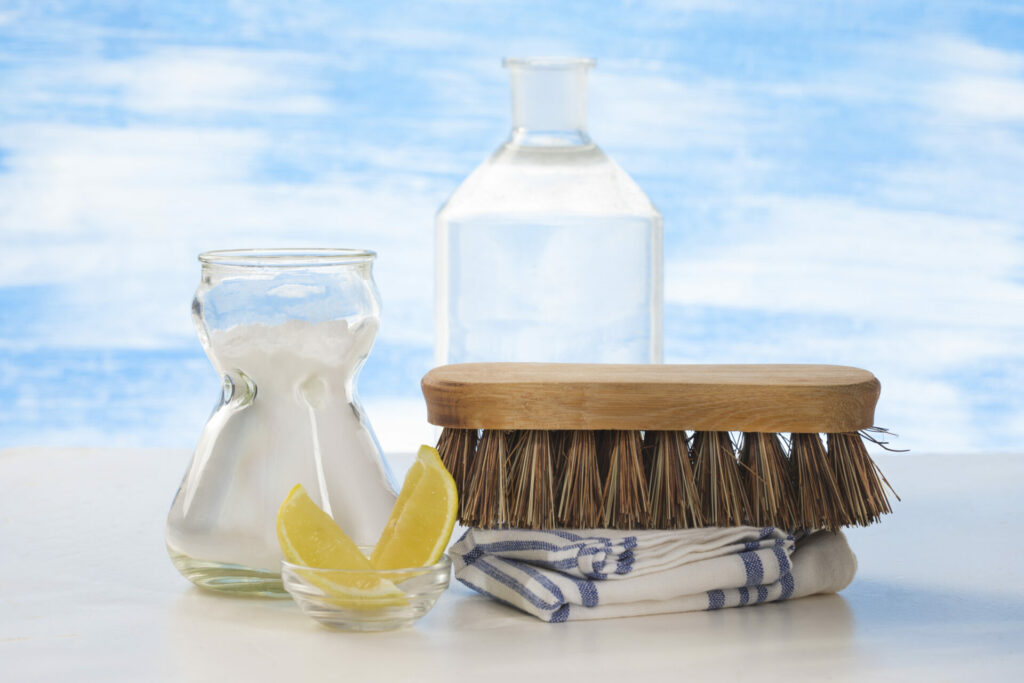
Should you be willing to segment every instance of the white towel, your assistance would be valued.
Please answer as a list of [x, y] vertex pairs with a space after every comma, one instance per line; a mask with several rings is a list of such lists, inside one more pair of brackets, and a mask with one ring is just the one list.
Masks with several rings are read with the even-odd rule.
[[732, 527], [668, 531], [623, 531], [604, 529], [539, 531], [519, 529], [493, 530], [470, 529], [448, 551], [455, 565], [456, 577], [470, 588], [550, 622], [714, 609], [757, 604], [841, 590], [849, 584], [856, 570], [856, 560], [842, 533], [818, 532], [795, 541], [793, 537], [775, 528]]

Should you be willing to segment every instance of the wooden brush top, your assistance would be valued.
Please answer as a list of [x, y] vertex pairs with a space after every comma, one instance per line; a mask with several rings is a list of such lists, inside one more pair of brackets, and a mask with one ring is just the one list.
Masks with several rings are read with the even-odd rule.
[[536, 363], [469, 363], [437, 367], [426, 374], [421, 383], [430, 423], [444, 427], [472, 429], [618, 430], [675, 430], [828, 433], [852, 432], [874, 425], [874, 408], [880, 392], [880, 382], [868, 371], [846, 366], [822, 365], [627, 365]]

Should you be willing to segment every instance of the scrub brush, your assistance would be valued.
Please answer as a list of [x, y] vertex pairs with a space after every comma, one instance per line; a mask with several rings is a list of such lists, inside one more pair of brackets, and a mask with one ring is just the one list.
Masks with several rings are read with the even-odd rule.
[[460, 522], [473, 527], [670, 529], [751, 524], [795, 530], [870, 524], [891, 511], [885, 488], [891, 488], [867, 452], [863, 439], [879, 442], [871, 434], [880, 384], [869, 371], [843, 366], [817, 365], [607, 365], [519, 363], [472, 363], [436, 367], [421, 380], [430, 422], [443, 428], [437, 447], [460, 492]]

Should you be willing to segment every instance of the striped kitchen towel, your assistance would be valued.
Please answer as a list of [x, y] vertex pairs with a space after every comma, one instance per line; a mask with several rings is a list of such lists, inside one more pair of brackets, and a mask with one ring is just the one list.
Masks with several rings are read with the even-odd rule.
[[775, 528], [733, 527], [666, 531], [621, 531], [605, 529], [540, 531], [520, 529], [490, 530], [470, 529], [449, 550], [459, 580], [472, 589], [550, 622], [714, 609], [755, 604], [842, 590], [853, 579], [857, 562], [842, 533], [817, 532], [798, 540]]

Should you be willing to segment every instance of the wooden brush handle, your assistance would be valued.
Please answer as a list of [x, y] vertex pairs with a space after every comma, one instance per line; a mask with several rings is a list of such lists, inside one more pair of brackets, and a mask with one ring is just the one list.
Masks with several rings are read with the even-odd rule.
[[437, 367], [426, 374], [421, 383], [430, 423], [451, 428], [577, 430], [675, 430], [826, 433], [850, 432], [873, 426], [875, 405], [880, 392], [880, 383], [869, 371], [845, 366], [821, 365], [608, 365], [537, 363], [471, 363]]

